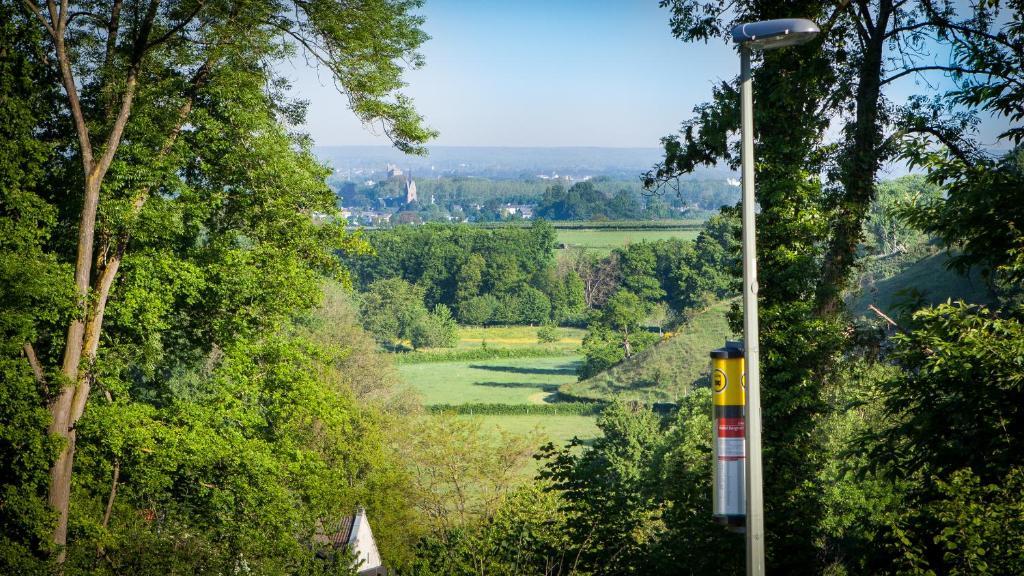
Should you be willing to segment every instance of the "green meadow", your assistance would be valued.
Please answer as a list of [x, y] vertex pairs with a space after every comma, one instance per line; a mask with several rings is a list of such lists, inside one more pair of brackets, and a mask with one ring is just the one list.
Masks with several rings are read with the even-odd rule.
[[698, 228], [688, 226], [679, 228], [661, 229], [638, 228], [634, 229], [584, 228], [557, 228], [557, 241], [569, 248], [576, 247], [582, 247], [592, 249], [600, 254], [607, 254], [615, 248], [629, 244], [647, 241], [653, 241], [677, 238], [688, 240], [694, 240], [699, 232]]
[[575, 381], [579, 356], [554, 356], [537, 358], [506, 358], [491, 360], [478, 360], [408, 364], [398, 366], [399, 373], [404, 381], [421, 394], [424, 405], [477, 403], [538, 404], [548, 401], [550, 396], [555, 393], [560, 385]]

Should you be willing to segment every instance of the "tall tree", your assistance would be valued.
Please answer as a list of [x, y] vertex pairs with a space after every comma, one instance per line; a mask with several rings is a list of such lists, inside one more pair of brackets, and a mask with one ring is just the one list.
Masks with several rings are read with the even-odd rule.
[[[808, 543], [815, 539], [815, 493], [808, 487], [818, 462], [813, 430], [816, 415], [825, 409], [821, 395], [822, 383], [843, 343], [841, 296], [850, 275], [881, 163], [898, 157], [901, 142], [910, 134], [930, 134], [958, 152], [957, 137], [968, 124], [958, 115], [931, 114], [939, 110], [918, 99], [898, 108], [885, 98], [885, 86], [912, 74], [967, 72], [963, 65], [937, 66], [927, 62], [928, 37], [949, 29], [968, 30], [985, 3], [971, 6], [968, 18], [957, 18], [950, 4], [899, 1], [784, 4], [756, 1], [739, 3], [664, 0], [661, 5], [671, 7], [673, 32], [688, 42], [724, 37], [731, 26], [741, 22], [793, 16], [812, 18], [821, 24], [822, 35], [806, 47], [765, 52], [755, 67], [755, 147], [758, 163], [758, 239], [764, 382], [765, 449], [768, 545], [781, 569], [812, 566], [820, 557]], [[664, 139], [665, 161], [647, 176], [647, 185], [658, 185], [701, 164], [738, 161], [737, 151], [726, 144], [726, 133], [739, 127], [738, 94], [731, 84], [723, 84], [715, 88], [712, 102], [696, 109], [697, 118], [685, 125], [682, 134]], [[843, 124], [843, 141], [827, 143], [825, 130], [835, 118]]]
[[[58, 237], [46, 249], [73, 264], [77, 309], [62, 332], [43, 342], [26, 342], [27, 349], [40, 344], [47, 350], [33, 355], [60, 368], [36, 371], [61, 384], [50, 404], [50, 432], [64, 441], [50, 475], [49, 502], [58, 515], [53, 534], [54, 544], [65, 546], [77, 424], [84, 414], [96, 376], [96, 366], [109, 312], [128, 313], [107, 307], [134, 253], [141, 264], [170, 239], [165, 232], [227, 242], [199, 257], [238, 258], [235, 267], [262, 264], [272, 284], [281, 286], [303, 275], [303, 266], [329, 266], [328, 244], [344, 245], [344, 237], [328, 227], [318, 236], [293, 218], [275, 219], [284, 210], [307, 211], [326, 206], [321, 171], [308, 153], [309, 143], [288, 133], [285, 126], [302, 118], [303, 108], [286, 100], [286, 85], [274, 75], [272, 66], [297, 50], [329, 72], [359, 119], [380, 126], [401, 150], [417, 152], [432, 135], [401, 91], [403, 69], [423, 64], [417, 49], [425, 40], [415, 0], [379, 0], [357, 3], [317, 0], [312, 2], [240, 4], [234, 1], [168, 0], [90, 2], [78, 6], [68, 0], [24, 1], [23, 10], [8, 17], [33, 20], [51, 44], [45, 58], [65, 95], [53, 118], [64, 118], [54, 154], [63, 178], [53, 199], [60, 207], [64, 226], [78, 235], [76, 241]], [[244, 316], [209, 325], [212, 330], [252, 319]], [[244, 236], [254, 249], [236, 251], [231, 244]], [[291, 235], [279, 227], [299, 224]], [[274, 193], [291, 187], [293, 191], [274, 199]], [[282, 258], [283, 250], [296, 250], [296, 256]]]

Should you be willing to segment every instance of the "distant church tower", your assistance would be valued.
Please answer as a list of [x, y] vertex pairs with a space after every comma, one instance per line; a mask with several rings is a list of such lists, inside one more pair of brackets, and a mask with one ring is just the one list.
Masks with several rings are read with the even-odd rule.
[[409, 174], [406, 179], [405, 185], [406, 199], [406, 205], [417, 201], [417, 191], [415, 181], [411, 179], [411, 174]]

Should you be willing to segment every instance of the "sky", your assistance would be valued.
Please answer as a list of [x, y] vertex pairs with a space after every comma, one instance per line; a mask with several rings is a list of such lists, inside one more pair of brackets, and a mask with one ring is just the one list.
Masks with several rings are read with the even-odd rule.
[[[671, 37], [667, 10], [658, 8], [656, 0], [550, 0], [544, 1], [428, 0], [421, 12], [426, 18], [425, 31], [432, 37], [421, 50], [427, 60], [425, 68], [407, 73], [407, 91], [430, 126], [441, 132], [434, 145], [467, 146], [563, 146], [658, 147], [659, 138], [676, 130], [695, 105], [707, 99], [714, 81], [730, 78], [739, 71], [737, 53], [720, 41], [707, 46], [685, 44]], [[307, 130], [319, 146], [388, 144], [385, 137], [368, 132], [349, 111], [343, 98], [300, 58], [281, 71], [292, 80], [296, 93], [309, 101]]]
[[[432, 37], [420, 50], [427, 60], [424, 68], [407, 72], [405, 93], [412, 97], [428, 125], [441, 133], [431, 146], [536, 146], [659, 147], [659, 138], [676, 131], [696, 105], [708, 100], [714, 83], [733, 78], [738, 72], [738, 54], [726, 42], [684, 43], [671, 37], [668, 10], [659, 8], [657, 0], [427, 0], [420, 13], [427, 19], [423, 29]], [[309, 102], [306, 130], [318, 145], [389, 145], [387, 138], [361, 125], [326, 76], [308, 67], [303, 57], [299, 56], [278, 70], [291, 79], [294, 93]], [[933, 77], [930, 85], [912, 76], [897, 81], [886, 93], [897, 103], [914, 93], [933, 93], [951, 86], [947, 78]], [[991, 144], [1005, 121], [986, 119], [981, 128], [982, 143]]]

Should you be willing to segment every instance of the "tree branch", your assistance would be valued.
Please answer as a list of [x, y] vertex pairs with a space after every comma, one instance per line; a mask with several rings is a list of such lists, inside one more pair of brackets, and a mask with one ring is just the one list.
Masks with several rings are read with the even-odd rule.
[[967, 74], [972, 74], [995, 75], [988, 71], [970, 69], [956, 66], [934, 65], [918, 66], [905, 69], [880, 81], [880, 85], [885, 85], [902, 77], [915, 73], [927, 71], [943, 71], [952, 73]]
[[45, 372], [34, 350], [33, 346], [29, 341], [23, 344], [23, 351], [30, 365], [35, 379], [37, 383], [42, 386], [45, 392], [48, 392], [48, 388], [45, 376]]
[[56, 33], [54, 29], [43, 15], [40, 7], [30, 0], [22, 0], [26, 9], [38, 18], [52, 38], [55, 37]]
[[196, 5], [195, 9], [184, 19], [158, 38], [148, 44], [147, 49], [154, 47], [165, 42], [178, 33], [194, 20], [205, 5], [205, 1], [199, 1]]
[[120, 15], [122, 4], [122, 0], [114, 0], [111, 10], [110, 18], [107, 27], [106, 50], [104, 64], [104, 68], [109, 68], [113, 61], [114, 52], [116, 48], [117, 39], [119, 31]]

